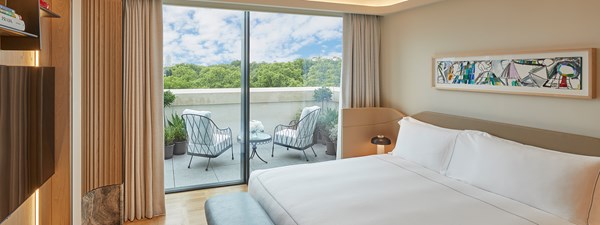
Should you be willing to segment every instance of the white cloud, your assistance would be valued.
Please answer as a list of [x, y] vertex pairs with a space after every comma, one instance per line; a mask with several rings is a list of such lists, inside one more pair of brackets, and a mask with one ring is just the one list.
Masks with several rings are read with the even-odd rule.
[[[184, 63], [193, 63], [207, 65], [219, 63], [227, 63], [231, 61], [241, 59], [241, 53], [243, 12], [239, 11], [171, 6], [164, 6], [164, 47], [165, 63], [169, 64]], [[285, 14], [252, 12], [251, 17], [251, 60], [261, 62], [288, 61], [302, 57], [323, 56], [327, 57], [336, 56], [341, 56], [341, 50], [342, 18]], [[335, 46], [327, 46], [326, 42], [336, 41]]]

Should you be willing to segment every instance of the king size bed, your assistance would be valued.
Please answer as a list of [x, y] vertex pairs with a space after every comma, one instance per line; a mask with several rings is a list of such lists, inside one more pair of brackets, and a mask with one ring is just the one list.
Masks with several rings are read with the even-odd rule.
[[[248, 187], [249, 193], [265, 211], [275, 225], [318, 225], [351, 224], [384, 225], [389, 224], [412, 225], [526, 225], [535, 224], [558, 225], [600, 225], [600, 156], [600, 139], [436, 113], [425, 112], [399, 120], [400, 127], [394, 150], [387, 154], [366, 156], [322, 163], [299, 165], [256, 171], [251, 174]], [[370, 121], [378, 126], [386, 123]], [[359, 125], [361, 130], [368, 129], [364, 125]]]

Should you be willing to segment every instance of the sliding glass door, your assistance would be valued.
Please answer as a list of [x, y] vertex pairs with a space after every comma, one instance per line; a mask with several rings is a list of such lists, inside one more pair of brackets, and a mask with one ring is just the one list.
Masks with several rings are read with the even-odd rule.
[[[342, 18], [304, 15], [260, 12], [251, 12], [250, 17], [250, 69], [250, 99], [251, 136], [264, 136], [250, 146], [257, 149], [250, 161], [250, 169], [253, 170], [300, 164], [335, 160], [339, 96], [341, 68], [341, 56]], [[261, 141], [270, 137], [271, 141]], [[256, 128], [258, 132], [252, 132]]]
[[164, 69], [165, 105], [165, 190], [172, 192], [241, 183], [245, 182], [249, 173], [254, 170], [297, 164], [319, 162], [335, 159], [340, 77], [341, 71], [341, 45], [342, 19], [338, 17], [328, 17], [201, 8], [164, 5]]
[[241, 71], [244, 11], [174, 6], [164, 5], [164, 77], [165, 99], [165, 139], [175, 139], [174, 151], [170, 152], [169, 142], [165, 151], [165, 188], [167, 192], [208, 187], [218, 184], [239, 183], [243, 181], [242, 172], [244, 159], [242, 147], [237, 137], [241, 133], [242, 111], [241, 103], [242, 95]]

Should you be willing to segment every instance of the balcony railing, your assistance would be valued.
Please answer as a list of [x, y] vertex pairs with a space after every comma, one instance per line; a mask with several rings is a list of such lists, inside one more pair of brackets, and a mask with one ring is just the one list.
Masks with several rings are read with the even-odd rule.
[[[265, 128], [265, 132], [272, 131], [276, 125], [290, 122], [302, 108], [315, 105], [321, 106], [321, 102], [316, 102], [313, 98], [314, 91], [320, 87], [285, 87], [283, 88], [251, 88], [250, 93], [250, 99], [251, 103], [250, 112], [250, 116], [251, 120], [258, 120], [262, 121]], [[241, 119], [241, 89], [237, 88], [224, 88], [222, 89], [176, 89], [170, 90], [175, 94], [176, 99], [171, 107], [165, 109], [165, 114], [178, 113], [180, 116], [184, 109], [190, 109], [202, 111], [211, 111], [213, 120], [221, 127], [230, 127], [234, 134], [239, 134], [240, 123]], [[332, 101], [326, 103], [325, 107], [332, 108], [338, 108], [339, 102], [339, 87], [330, 88], [333, 93]]]

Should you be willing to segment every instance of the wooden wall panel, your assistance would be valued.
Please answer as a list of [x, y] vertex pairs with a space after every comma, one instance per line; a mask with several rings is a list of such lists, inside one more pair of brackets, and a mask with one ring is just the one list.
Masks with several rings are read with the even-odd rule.
[[[55, 68], [56, 79], [55, 98], [55, 115], [58, 115], [55, 121], [56, 140], [55, 141], [55, 173], [50, 181], [52, 186], [51, 215], [47, 217], [42, 210], [42, 224], [49, 224], [56, 225], [71, 224], [71, 117], [72, 119], [71, 110], [71, 39], [71, 0], [52, 0], [51, 4], [52, 10], [62, 17], [59, 19], [50, 19], [52, 27], [51, 31], [42, 30], [46, 36], [51, 35], [50, 46], [51, 58], [50, 56], [51, 63]], [[42, 42], [43, 51], [47, 51], [45, 41]], [[43, 201], [40, 205], [46, 205]], [[51, 222], [47, 222], [49, 218]]]
[[118, 0], [90, 0], [82, 2], [82, 46], [82, 133], [82, 177], [82, 194], [98, 187], [122, 183], [122, 76], [122, 2]]
[[[71, 218], [70, 198], [71, 194], [70, 185], [70, 173], [71, 135], [70, 131], [71, 117], [70, 113], [71, 95], [70, 91], [71, 79], [70, 69], [71, 65], [70, 54], [70, 0], [45, 0], [50, 3], [53, 11], [61, 15], [61, 19], [54, 19], [46, 18], [42, 19], [42, 49], [39, 53], [39, 66], [54, 66], [56, 70], [56, 81], [55, 96], [56, 110], [55, 114], [60, 116], [56, 118], [55, 125], [56, 136], [55, 145], [55, 173], [39, 190], [39, 224], [54, 224], [59, 225], [70, 224]], [[33, 194], [29, 199], [14, 212], [2, 225], [26, 225], [35, 223], [35, 198]], [[25, 66], [36, 66], [36, 53], [32, 51], [0, 51], [0, 64], [4, 65]]]
[[[22, 225], [35, 224], [35, 194], [33, 194], [7, 218], [3, 221], [2, 221], [1, 225]], [[0, 50], [0, 65], [17, 66], [35, 66], [36, 60], [36, 53], [33, 51], [8, 51]], [[47, 199], [51, 196], [51, 192], [48, 187], [46, 183], [40, 190], [40, 195], [43, 195]]]
[[0, 65], [15, 66], [34, 66], [35, 64], [35, 52], [31, 51], [8, 51], [0, 50]]
[[32, 195], [16, 210], [3, 222], [2, 221], [2, 225], [30, 225], [28, 224], [34, 225], [35, 223], [35, 195], [36, 194]]

